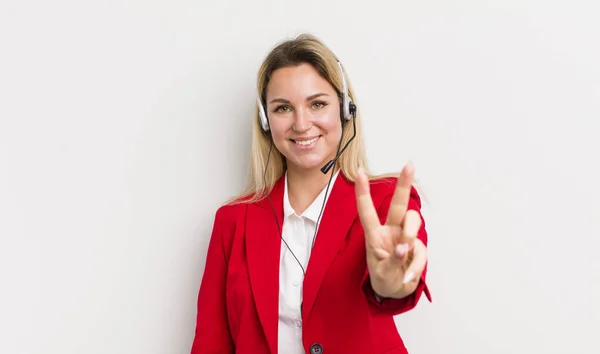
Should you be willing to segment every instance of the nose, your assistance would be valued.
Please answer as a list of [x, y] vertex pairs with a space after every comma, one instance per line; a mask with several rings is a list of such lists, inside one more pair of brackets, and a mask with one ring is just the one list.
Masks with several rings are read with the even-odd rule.
[[294, 115], [294, 120], [292, 128], [294, 131], [300, 133], [308, 131], [312, 127], [312, 123], [310, 118], [310, 114], [303, 109], [296, 109]]

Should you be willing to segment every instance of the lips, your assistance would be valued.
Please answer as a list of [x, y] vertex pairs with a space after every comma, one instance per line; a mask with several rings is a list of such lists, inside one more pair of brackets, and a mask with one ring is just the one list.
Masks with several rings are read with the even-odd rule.
[[318, 136], [310, 138], [294, 139], [290, 139], [295, 142], [296, 145], [304, 146], [308, 146], [316, 142], [320, 137], [321, 136]]

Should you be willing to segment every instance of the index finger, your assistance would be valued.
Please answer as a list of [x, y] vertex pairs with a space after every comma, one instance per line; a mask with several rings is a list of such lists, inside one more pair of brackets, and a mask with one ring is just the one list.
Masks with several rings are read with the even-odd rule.
[[386, 222], [387, 225], [401, 225], [407, 210], [411, 191], [414, 173], [414, 167], [410, 164], [405, 165], [398, 178], [394, 194], [392, 198], [387, 217]]
[[371, 197], [369, 182], [362, 169], [358, 174], [355, 188], [358, 212], [360, 220], [366, 235], [372, 234], [375, 229], [381, 226], [378, 215]]

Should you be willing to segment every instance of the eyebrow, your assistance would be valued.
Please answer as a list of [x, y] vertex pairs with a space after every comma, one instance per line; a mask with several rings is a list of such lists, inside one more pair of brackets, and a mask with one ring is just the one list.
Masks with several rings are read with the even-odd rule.
[[[310, 101], [316, 98], [323, 96], [329, 96], [328, 94], [324, 93], [318, 93], [307, 97], [306, 100], [306, 101]], [[276, 102], [289, 104], [290, 102], [291, 101], [281, 98], [276, 98], [272, 100], [268, 103], [276, 103]]]

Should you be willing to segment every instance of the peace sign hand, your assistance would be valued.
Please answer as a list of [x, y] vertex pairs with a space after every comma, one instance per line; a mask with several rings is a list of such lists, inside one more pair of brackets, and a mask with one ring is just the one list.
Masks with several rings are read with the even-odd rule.
[[381, 225], [380, 220], [371, 198], [369, 182], [363, 171], [359, 172], [355, 187], [358, 212], [365, 234], [367, 258], [367, 264], [373, 289], [379, 296], [390, 298], [401, 298], [411, 294], [416, 288], [427, 261], [427, 248], [417, 237], [421, 224], [421, 217], [417, 211], [408, 209], [414, 173], [412, 165], [405, 165], [399, 177], [394, 194], [392, 198], [385, 224]]

